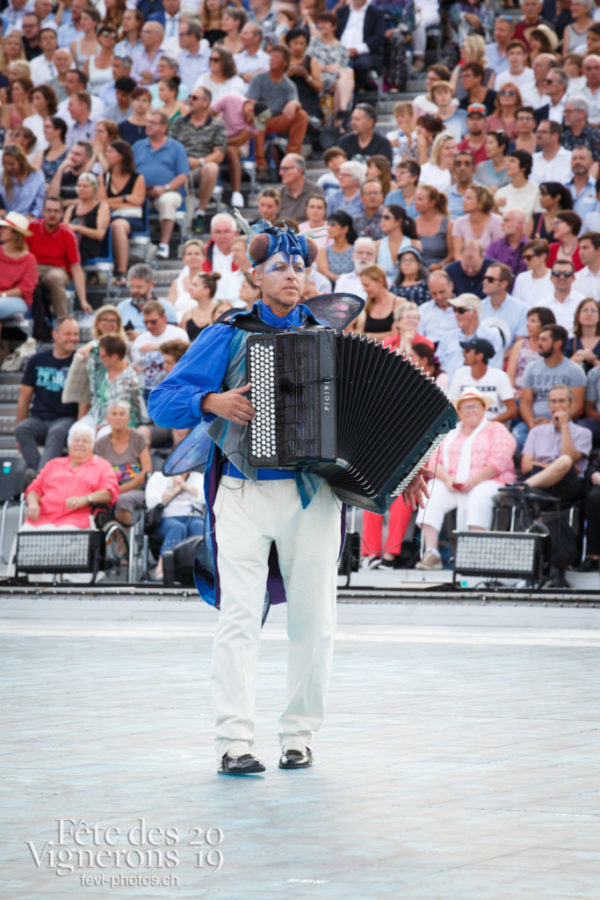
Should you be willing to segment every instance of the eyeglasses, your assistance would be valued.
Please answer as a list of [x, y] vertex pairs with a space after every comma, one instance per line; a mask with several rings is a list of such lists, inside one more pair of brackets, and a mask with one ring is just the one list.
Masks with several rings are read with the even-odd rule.
[[503, 89], [499, 91], [500, 96], [516, 96], [516, 91], [509, 89]]
[[469, 311], [471, 311], [470, 308], [456, 307], [455, 306], [454, 311], [455, 313], [461, 315]]
[[553, 270], [551, 272], [552, 277], [559, 278], [568, 279], [574, 277], [574, 272], [565, 272]]
[[158, 319], [151, 319], [153, 320], [148, 319], [144, 319], [144, 323], [146, 326], [149, 325], [154, 325], [158, 324], [161, 320], [157, 318]]
[[188, 99], [194, 100], [198, 100], [203, 98], [199, 95], [191, 94], [189, 96], [188, 94]]
[[528, 261], [534, 258], [535, 256], [535, 254], [523, 254], [523, 257], [522, 255], [523, 260]]
[[487, 281], [491, 282], [500, 281], [500, 279], [499, 278], [491, 277], [493, 276], [484, 275], [482, 279], [482, 281]]
[[292, 170], [298, 167], [294, 165], [280, 165], [279, 168], [279, 172], [283, 171]]

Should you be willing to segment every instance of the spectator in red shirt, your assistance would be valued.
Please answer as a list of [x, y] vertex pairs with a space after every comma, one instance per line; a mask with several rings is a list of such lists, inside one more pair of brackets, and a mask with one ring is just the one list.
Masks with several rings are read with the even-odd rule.
[[13, 211], [8, 213], [0, 221], [0, 322], [17, 314], [25, 314], [32, 304], [34, 289], [38, 278], [35, 258], [27, 250], [25, 238], [29, 235], [27, 218], [19, 213]]
[[72, 279], [82, 310], [87, 313], [92, 312], [92, 308], [87, 301], [85, 279], [75, 234], [61, 222], [62, 214], [61, 201], [56, 197], [50, 196], [45, 199], [42, 218], [31, 221], [29, 227], [32, 236], [28, 238], [29, 249], [36, 259], [40, 285], [49, 289], [53, 311], [56, 318], [66, 316], [69, 312], [66, 288]]

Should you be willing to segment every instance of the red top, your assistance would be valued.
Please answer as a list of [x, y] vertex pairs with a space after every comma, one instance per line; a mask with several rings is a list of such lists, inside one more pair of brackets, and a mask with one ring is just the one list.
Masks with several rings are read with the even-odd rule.
[[474, 150], [469, 143], [468, 138], [466, 138], [457, 144], [457, 151], [469, 151], [473, 156], [475, 165], [485, 161], [488, 159], [485, 149], [485, 141], [478, 149]]
[[[549, 251], [549, 256], [546, 265], [547, 268], [551, 269], [555, 261], [557, 261], [557, 257], [560, 246], [560, 242], [554, 242], [550, 244]], [[577, 247], [574, 252], [571, 261], [576, 272], [584, 267], [579, 254], [579, 247]], [[559, 260], [562, 262], [567, 260]]]
[[74, 468], [69, 457], [59, 457], [49, 460], [26, 490], [25, 495], [32, 491], [36, 492], [40, 497], [40, 517], [35, 523], [29, 523], [38, 526], [51, 525], [70, 526], [74, 528], [89, 528], [91, 506], [87, 505], [73, 510], [67, 509], [65, 503], [67, 498], [73, 496], [83, 496], [103, 489], [111, 491], [111, 504], [115, 503], [119, 495], [119, 490], [116, 475], [111, 465], [104, 459], [93, 455], [88, 461]]
[[36, 260], [32, 253], [28, 253], [18, 258], [8, 257], [0, 246], [0, 292], [6, 292], [9, 296], [12, 288], [18, 287], [28, 307], [32, 306], [34, 290], [38, 280]]
[[26, 240], [30, 250], [35, 257], [38, 265], [45, 265], [66, 269], [70, 277], [73, 265], [81, 262], [77, 241], [74, 232], [69, 228], [61, 223], [54, 231], [47, 230], [42, 219], [37, 219], [30, 222], [28, 226], [33, 235]]

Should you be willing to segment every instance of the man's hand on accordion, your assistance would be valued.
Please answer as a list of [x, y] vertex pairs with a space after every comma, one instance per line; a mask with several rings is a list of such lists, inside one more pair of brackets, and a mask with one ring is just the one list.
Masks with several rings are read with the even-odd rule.
[[401, 496], [406, 504], [410, 505], [413, 510], [416, 510], [419, 506], [424, 508], [430, 495], [425, 478], [420, 472], [413, 479]]
[[211, 413], [219, 417], [225, 418], [238, 424], [245, 425], [255, 417], [255, 410], [249, 400], [243, 395], [251, 389], [251, 384], [247, 382], [245, 386], [220, 393], [210, 393], [205, 396], [202, 402], [202, 409], [204, 413]]

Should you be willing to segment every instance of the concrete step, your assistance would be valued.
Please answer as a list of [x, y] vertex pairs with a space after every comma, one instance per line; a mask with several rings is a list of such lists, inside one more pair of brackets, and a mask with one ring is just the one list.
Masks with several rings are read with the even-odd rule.
[[[16, 404], [19, 392], [19, 383], [5, 383], [3, 376], [0, 381], [0, 405], [9, 404]], [[5, 372], [1, 374], [4, 376]]]
[[10, 435], [14, 436], [16, 424], [16, 415], [0, 415], [0, 434], [7, 436]]

